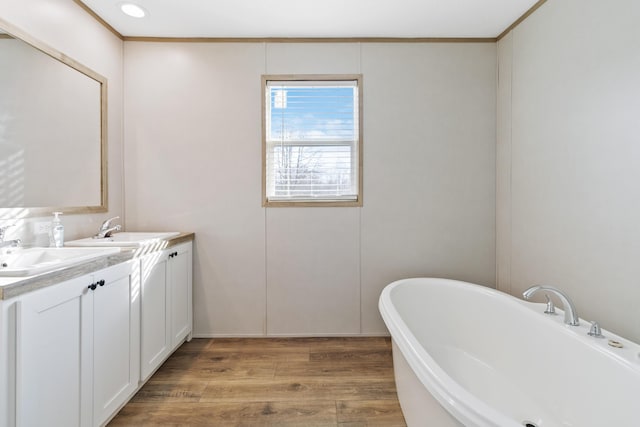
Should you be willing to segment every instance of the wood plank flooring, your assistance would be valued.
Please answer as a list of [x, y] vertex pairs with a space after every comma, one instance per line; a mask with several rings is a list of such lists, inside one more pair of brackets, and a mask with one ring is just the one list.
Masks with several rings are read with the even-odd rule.
[[393, 374], [390, 338], [359, 338], [269, 338], [247, 339], [195, 339], [179, 348], [111, 422], [109, 426], [300, 426], [325, 427], [406, 426], [397, 398]]

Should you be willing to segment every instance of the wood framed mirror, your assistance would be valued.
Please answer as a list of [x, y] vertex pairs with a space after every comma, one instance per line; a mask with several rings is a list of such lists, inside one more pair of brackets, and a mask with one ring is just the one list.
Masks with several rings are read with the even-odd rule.
[[47, 216], [53, 211], [62, 211], [66, 214], [107, 212], [107, 82], [106, 78], [49, 46], [33, 38], [0, 18], [0, 219], [15, 219], [37, 216]]

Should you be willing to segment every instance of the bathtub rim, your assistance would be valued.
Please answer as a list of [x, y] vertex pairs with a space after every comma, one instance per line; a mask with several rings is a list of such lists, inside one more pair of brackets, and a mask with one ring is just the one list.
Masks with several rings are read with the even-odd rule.
[[521, 424], [499, 412], [468, 391], [449, 376], [433, 359], [410, 331], [391, 301], [391, 294], [395, 288], [405, 283], [420, 280], [436, 281], [445, 283], [449, 286], [482, 288], [475, 291], [486, 292], [493, 297], [502, 296], [513, 297], [493, 289], [470, 283], [451, 279], [424, 277], [402, 279], [392, 282], [383, 289], [379, 301], [379, 310], [390, 333], [404, 357], [418, 379], [434, 398], [456, 419], [463, 424], [481, 427], [521, 427]]

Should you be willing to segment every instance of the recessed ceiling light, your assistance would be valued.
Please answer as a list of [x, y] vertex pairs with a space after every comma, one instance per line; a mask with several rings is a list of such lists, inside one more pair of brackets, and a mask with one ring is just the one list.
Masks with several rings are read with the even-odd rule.
[[129, 16], [136, 18], [142, 18], [146, 16], [146, 11], [141, 7], [135, 4], [131, 3], [123, 3], [120, 7], [123, 13], [124, 13]]

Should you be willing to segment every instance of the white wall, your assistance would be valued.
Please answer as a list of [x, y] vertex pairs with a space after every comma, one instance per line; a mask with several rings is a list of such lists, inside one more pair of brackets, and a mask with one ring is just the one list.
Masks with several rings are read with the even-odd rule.
[[377, 301], [384, 285], [400, 278], [422, 276], [453, 278], [491, 286], [495, 285], [495, 117], [496, 77], [494, 44], [368, 44], [361, 47], [365, 88], [364, 206], [362, 210], [361, 239], [362, 325], [364, 332], [377, 333], [385, 330], [377, 309]]
[[180, 230], [196, 232], [194, 263], [194, 327], [196, 334], [225, 333], [241, 335], [260, 335], [265, 330], [265, 213], [261, 206], [260, 74], [264, 68], [264, 46], [259, 44], [189, 44], [125, 43], [125, 141], [126, 211], [128, 228], [143, 230]]
[[[108, 79], [108, 114], [109, 212], [102, 214], [64, 216], [65, 233], [67, 240], [94, 234], [102, 220], [110, 216], [121, 215], [123, 211], [122, 134], [122, 107], [123, 99], [122, 58], [123, 42], [106, 29], [74, 2], [69, 0], [0, 0], [0, 17], [18, 28], [104, 76]], [[48, 242], [47, 235], [33, 235], [33, 223], [44, 220], [41, 218], [33, 218], [17, 222], [19, 226], [9, 231], [9, 238], [19, 237], [27, 244], [44, 244]], [[70, 154], [67, 161], [74, 162], [74, 156]], [[70, 164], [62, 164], [61, 168], [69, 168]], [[47, 177], [41, 177], [45, 183]]]
[[[291, 335], [386, 334], [377, 309], [377, 299], [384, 285], [399, 278], [418, 275], [450, 277], [493, 286], [495, 279], [495, 161], [496, 45], [488, 43], [450, 44], [169, 43], [125, 42], [125, 141], [126, 211], [128, 228], [145, 230], [176, 229], [196, 232], [194, 267], [195, 334], [201, 336], [224, 335]], [[364, 204], [363, 208], [261, 208], [260, 75], [268, 73], [363, 73], [364, 96]]]
[[500, 71], [498, 145], [498, 287], [518, 295], [533, 283], [555, 285], [565, 290], [573, 299], [582, 318], [599, 321], [603, 327], [636, 341], [640, 341], [640, 317], [637, 309], [640, 298], [640, 228], [637, 224], [640, 217], [640, 82], [640, 27], [637, 22], [640, 12], [640, 2], [629, 0], [606, 2], [595, 0], [548, 1], [499, 43]]

